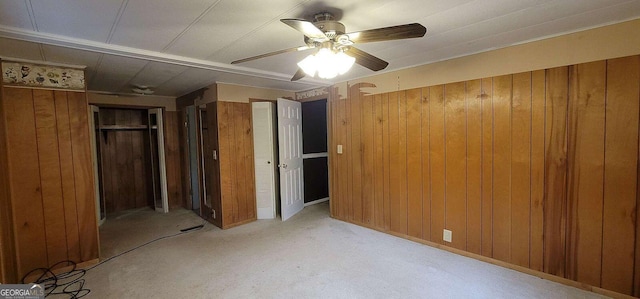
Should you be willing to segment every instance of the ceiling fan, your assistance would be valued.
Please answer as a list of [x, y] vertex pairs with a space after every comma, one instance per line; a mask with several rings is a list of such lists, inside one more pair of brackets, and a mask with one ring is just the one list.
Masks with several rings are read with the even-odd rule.
[[[333, 14], [326, 12], [315, 14], [313, 22], [302, 19], [281, 19], [282, 22], [304, 34], [304, 38], [305, 46], [296, 47], [268, 53], [234, 61], [230, 64], [236, 64], [280, 54], [290, 52], [296, 52], [319, 48], [317, 55], [324, 51], [325, 52], [341, 55], [346, 54], [347, 59], [351, 59], [351, 64], [354, 62], [373, 71], [378, 71], [388, 67], [388, 62], [361, 50], [358, 49], [352, 45], [359, 43], [365, 43], [423, 37], [426, 32], [426, 28], [420, 24], [416, 23], [373, 29], [355, 32], [345, 33], [345, 26], [341, 23], [335, 20]], [[306, 75], [313, 75], [304, 71], [302, 65], [303, 61], [297, 65], [301, 66], [290, 81], [296, 81], [302, 78]]]

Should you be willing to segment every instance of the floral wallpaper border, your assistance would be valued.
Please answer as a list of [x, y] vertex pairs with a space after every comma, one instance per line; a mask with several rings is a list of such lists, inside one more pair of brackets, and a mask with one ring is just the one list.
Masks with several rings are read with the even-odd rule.
[[47, 88], [55, 88], [77, 90], [85, 91], [85, 85], [84, 70], [78, 69], [60, 67], [18, 62], [8, 62], [2, 61], [2, 71], [3, 83], [6, 85], [25, 86]]

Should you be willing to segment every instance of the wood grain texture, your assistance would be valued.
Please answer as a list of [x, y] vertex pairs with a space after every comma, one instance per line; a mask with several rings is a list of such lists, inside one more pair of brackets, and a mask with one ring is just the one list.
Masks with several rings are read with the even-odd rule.
[[601, 266], [600, 257], [602, 253], [602, 218], [604, 170], [605, 144], [605, 99], [606, 61], [576, 65], [570, 67], [570, 91], [568, 125], [569, 138], [568, 145], [568, 160], [574, 162], [569, 165], [567, 195], [568, 224], [567, 231], [567, 278], [597, 286], [600, 286]]
[[443, 230], [445, 227], [445, 150], [444, 103], [444, 85], [430, 87], [430, 163], [431, 169], [430, 173], [431, 183], [431, 241], [437, 243], [443, 243]]
[[6, 112], [4, 95], [1, 89], [3, 84], [0, 82], [0, 283], [14, 283], [18, 282], [17, 272], [16, 257], [13, 220], [11, 201], [10, 178], [8, 154], [8, 147], [6, 119]]
[[511, 242], [510, 247], [511, 255], [510, 262], [524, 267], [529, 267], [530, 249], [530, 218], [531, 196], [531, 72], [513, 74], [512, 92], [511, 147], [511, 178], [512, 182], [511, 197]]
[[81, 262], [79, 238], [79, 227], [77, 213], [77, 201], [75, 191], [75, 176], [72, 157], [72, 148], [70, 123], [67, 93], [62, 91], [54, 92], [58, 143], [60, 162], [60, 172], [65, 213], [64, 213], [68, 259], [77, 263]]
[[481, 255], [488, 257], [493, 257], [493, 82], [492, 78], [483, 78], [481, 81], [482, 119], [482, 197], [481, 201], [482, 209], [482, 240]]
[[[426, 87], [419, 89], [369, 95], [349, 115], [360, 120], [359, 132], [363, 150], [359, 161], [352, 161], [354, 172], [362, 173], [360, 189], [364, 199], [365, 213], [373, 223], [360, 223], [369, 227], [414, 240], [427, 240], [522, 267], [576, 280], [583, 283], [627, 294], [640, 294], [640, 233], [637, 214], [640, 209], [639, 143], [640, 109], [640, 55], [623, 58]], [[333, 171], [334, 180], [340, 184], [352, 185], [342, 171]], [[445, 227], [453, 230], [453, 243], [442, 243], [442, 231]], [[384, 226], [380, 226], [379, 206], [381, 181]], [[417, 105], [413, 100], [419, 92], [421, 104]], [[419, 221], [423, 237], [416, 237]], [[356, 130], [352, 127], [347, 132], [346, 140]], [[406, 106], [402, 107], [400, 99], [405, 99]], [[355, 215], [343, 215], [347, 220]], [[455, 242], [465, 240], [464, 246]], [[347, 98], [353, 100], [353, 92]]]
[[251, 112], [249, 103], [217, 102], [217, 114], [216, 121], [218, 146], [219, 150], [218, 158], [220, 164], [218, 173], [212, 175], [220, 179], [220, 195], [219, 204], [212, 204], [216, 207], [220, 206], [221, 214], [220, 226], [224, 229], [246, 223], [256, 219], [255, 191], [255, 184], [253, 166], [248, 164], [253, 160], [253, 148], [251, 124]]
[[466, 250], [473, 253], [481, 254], [482, 248], [482, 109], [481, 80], [466, 81], [465, 99], [467, 112], [466, 123], [467, 136], [466, 153], [467, 162], [466, 166], [467, 186], [467, 246]]
[[228, 161], [221, 161], [220, 158], [221, 144], [218, 137], [221, 130], [218, 121], [220, 118], [221, 109], [218, 105], [218, 102], [211, 102], [206, 105], [206, 112], [207, 132], [210, 134], [207, 136], [211, 152], [207, 153], [213, 156], [213, 150], [216, 150], [218, 154], [218, 159], [211, 159], [211, 166], [206, 169], [210, 170], [205, 174], [208, 188], [207, 187], [208, 192], [211, 196], [212, 211], [212, 218], [208, 219], [215, 225], [222, 228], [223, 209], [222, 207], [221, 192], [223, 183], [228, 184], [229, 177], [222, 178], [220, 174]]
[[51, 266], [59, 262], [67, 260], [67, 246], [65, 220], [65, 210], [62, 191], [61, 173], [55, 105], [53, 91], [43, 90], [33, 90], [33, 97], [37, 141], [38, 151], [38, 159], [40, 167], [40, 174], [45, 231], [47, 248], [48, 266]]
[[[348, 95], [348, 103], [350, 104], [351, 118], [351, 130], [350, 134], [351, 138], [351, 154], [352, 154], [350, 167], [352, 170], [352, 193], [351, 208], [352, 213], [348, 216], [353, 222], [362, 223], [362, 156], [363, 158], [362, 151], [363, 151], [361, 139], [361, 115], [360, 84], [349, 86]], [[335, 147], [331, 146], [329, 151], [331, 156], [333, 155], [333, 150]], [[334, 138], [329, 138], [330, 142]], [[332, 102], [328, 102], [329, 106]]]
[[225, 227], [229, 221], [233, 223], [234, 215], [234, 211], [233, 207], [235, 200], [234, 193], [235, 185], [233, 181], [234, 177], [235, 167], [232, 153], [233, 123], [231, 122], [232, 112], [232, 108], [231, 103], [225, 102], [217, 102], [218, 115], [217, 120], [219, 151], [218, 155], [220, 162], [220, 184], [221, 220], [221, 227]]
[[373, 100], [374, 124], [374, 162], [375, 160], [374, 169], [374, 204], [373, 209], [374, 213], [373, 222], [374, 226], [380, 229], [384, 228], [384, 216], [385, 212], [384, 201], [384, 159], [383, 146], [384, 142], [383, 137], [383, 130], [385, 123], [383, 116], [383, 109], [382, 95], [376, 95]]
[[43, 213], [43, 207], [40, 180], [40, 168], [38, 162], [38, 155], [32, 89], [3, 88], [3, 106], [5, 110], [9, 164], [10, 184], [11, 190], [20, 190], [20, 192], [13, 191], [11, 197], [13, 212], [13, 218], [17, 267], [17, 276], [21, 277], [31, 270], [40, 267], [48, 265], [46, 240]]
[[531, 79], [532, 83], [531, 98], [531, 178], [530, 235], [530, 268], [539, 271], [543, 271], [544, 227], [544, 218], [545, 166], [545, 71], [541, 70], [532, 72]]
[[511, 169], [512, 156], [511, 149], [511, 120], [512, 98], [512, 75], [506, 75], [493, 78], [493, 117], [494, 121], [493, 150], [494, 150], [493, 161], [493, 258], [507, 262], [511, 261], [511, 186], [512, 182]]
[[370, 96], [366, 96], [361, 99], [361, 107], [362, 115], [361, 119], [362, 157], [362, 209], [363, 223], [367, 225], [372, 225], [374, 214], [374, 157], [375, 153], [374, 146], [374, 113], [373, 106], [374, 98]]
[[445, 207], [445, 220], [446, 228], [452, 231], [452, 241], [449, 245], [455, 248], [466, 250], [466, 225], [467, 217], [466, 202], [467, 198], [466, 165], [466, 115], [465, 82], [446, 84], [444, 92], [445, 98], [445, 165], [446, 169], [445, 192], [446, 196]]
[[[181, 207], [183, 202], [185, 201], [181, 180], [183, 173], [180, 161], [180, 151], [179, 134], [180, 124], [178, 120], [178, 112], [174, 111], [164, 111], [165, 143], [165, 161], [167, 172], [167, 185], [169, 208], [176, 208]], [[141, 164], [141, 160], [136, 159], [135, 150], [134, 153], [134, 164], [137, 160]], [[134, 150], [137, 147], [133, 146]]]
[[406, 148], [407, 157], [406, 161], [407, 167], [407, 234], [412, 237], [423, 238], [423, 216], [422, 187], [423, 181], [421, 167], [422, 169], [421, 143], [422, 130], [421, 123], [422, 113], [421, 106], [422, 98], [421, 89], [414, 89], [406, 91], [406, 120], [406, 134], [407, 150]]
[[96, 214], [93, 172], [91, 158], [91, 153], [88, 117], [88, 105], [85, 93], [75, 92], [68, 92], [68, 98], [72, 144], [73, 162], [75, 177], [76, 202], [78, 213], [79, 232], [80, 254], [82, 261], [89, 261], [99, 257], [99, 246]]
[[397, 163], [399, 179], [398, 185], [399, 186], [397, 195], [391, 194], [391, 201], [397, 201], [397, 209], [392, 209], [388, 212], [391, 214], [390, 229], [407, 235], [407, 185], [408, 181], [407, 174], [407, 105], [406, 92], [404, 91], [397, 92], [398, 104], [398, 152]]
[[566, 204], [567, 146], [567, 124], [568, 84], [568, 67], [560, 67], [546, 70], [546, 106], [545, 137], [545, 170], [544, 237], [544, 272], [563, 277], [565, 276], [566, 222]]
[[631, 293], [633, 289], [633, 265], [635, 244], [636, 214], [636, 187], [637, 181], [639, 104], [640, 94], [640, 56], [622, 58], [609, 60], [607, 64], [606, 95], [606, 115], [604, 185], [602, 271], [601, 287], [627, 294]]
[[422, 175], [422, 205], [423, 209], [422, 214], [423, 219], [422, 220], [422, 238], [427, 241], [431, 241], [431, 192], [430, 161], [431, 161], [430, 152], [430, 88], [422, 88], [421, 93], [421, 151], [422, 163], [421, 167]]

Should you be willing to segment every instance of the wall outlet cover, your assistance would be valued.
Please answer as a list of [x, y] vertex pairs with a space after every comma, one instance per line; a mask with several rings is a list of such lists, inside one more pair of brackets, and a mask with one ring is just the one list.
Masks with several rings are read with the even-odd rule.
[[452, 242], [452, 231], [445, 229], [443, 231], [443, 240], [446, 242]]
[[342, 154], [343, 152], [342, 145], [337, 145], [337, 152], [338, 154]]

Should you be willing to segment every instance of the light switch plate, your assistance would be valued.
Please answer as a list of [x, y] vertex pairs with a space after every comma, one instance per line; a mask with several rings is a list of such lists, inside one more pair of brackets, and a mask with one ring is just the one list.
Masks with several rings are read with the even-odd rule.
[[337, 145], [337, 152], [338, 154], [342, 154], [343, 152], [342, 145]]
[[446, 242], [452, 242], [452, 231], [445, 229], [443, 231], [443, 240]]

